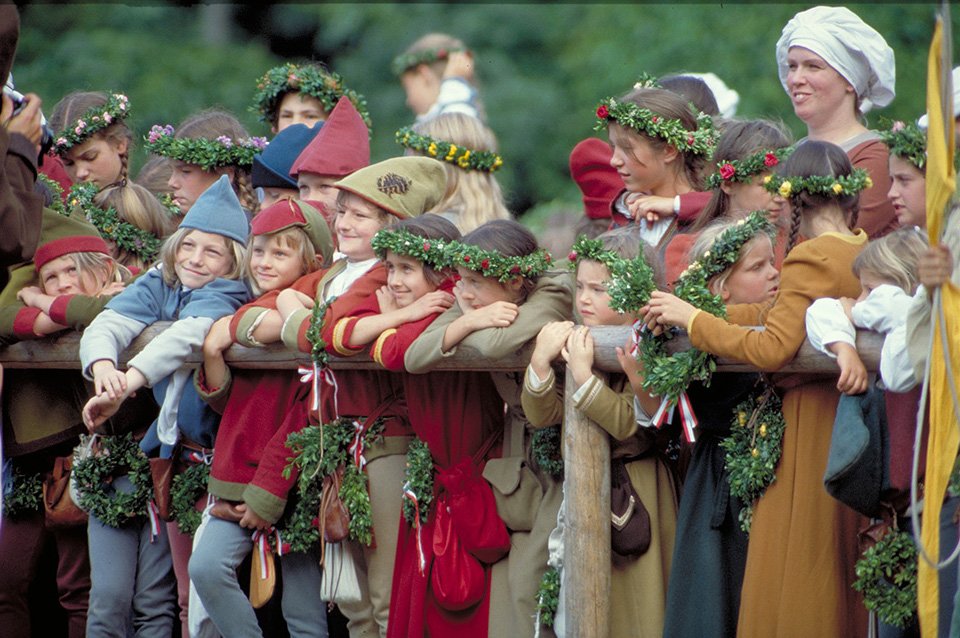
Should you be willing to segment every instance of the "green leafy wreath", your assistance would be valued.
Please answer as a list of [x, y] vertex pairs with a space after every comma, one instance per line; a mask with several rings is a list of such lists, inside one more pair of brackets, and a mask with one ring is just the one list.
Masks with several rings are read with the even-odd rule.
[[395, 75], [400, 76], [405, 72], [422, 64], [429, 64], [441, 60], [446, 60], [451, 53], [467, 51], [467, 49], [462, 47], [442, 47], [438, 48], [430, 48], [399, 55], [392, 61], [392, 68]]
[[60, 184], [55, 180], [43, 173], [38, 173], [36, 180], [46, 186], [51, 191], [51, 204], [46, 207], [63, 216], [69, 216], [70, 212], [66, 208], [64, 204], [63, 194], [63, 190]]
[[880, 136], [883, 142], [888, 148], [890, 155], [894, 155], [905, 159], [922, 171], [926, 163], [926, 153], [927, 137], [926, 132], [914, 122], [895, 121], [889, 124], [889, 130], [880, 131]]
[[121, 219], [116, 209], [111, 207], [105, 209], [97, 205], [93, 200], [99, 192], [97, 185], [88, 181], [72, 185], [68, 198], [70, 206], [81, 210], [88, 221], [93, 224], [104, 238], [113, 241], [118, 247], [126, 250], [147, 262], [152, 262], [160, 252], [162, 240], [153, 234]]
[[228, 166], [251, 167], [255, 156], [263, 152], [267, 145], [266, 137], [251, 137], [235, 139], [222, 135], [213, 139], [203, 138], [175, 138], [175, 128], [169, 125], [153, 125], [145, 138], [145, 149], [149, 153], [199, 166], [205, 172], [217, 167]]
[[[76, 457], [71, 474], [79, 496], [77, 505], [107, 526], [119, 527], [130, 520], [146, 516], [149, 501], [154, 493], [148, 460], [131, 434], [119, 436], [99, 436], [99, 451], [85, 459]], [[133, 491], [128, 493], [107, 488], [113, 478], [127, 474], [133, 485]], [[87, 441], [81, 441], [82, 448]]]
[[782, 404], [778, 396], [772, 388], [768, 388], [762, 395], [749, 397], [735, 408], [730, 434], [721, 441], [720, 447], [725, 450], [725, 464], [728, 475], [731, 495], [741, 500], [743, 504], [739, 517], [740, 528], [749, 534], [754, 506], [770, 484], [775, 480], [776, 470], [782, 454], [782, 440], [786, 425], [782, 412]]
[[485, 250], [477, 246], [456, 241], [450, 241], [445, 248], [445, 258], [451, 268], [462, 267], [479, 273], [484, 277], [492, 277], [503, 283], [517, 277], [537, 277], [547, 271], [553, 260], [549, 252], [541, 248], [529, 254], [520, 256], [506, 256], [495, 250]]
[[59, 133], [53, 144], [53, 152], [61, 156], [74, 146], [82, 143], [96, 133], [126, 118], [129, 114], [129, 100], [126, 95], [117, 93], [109, 96], [105, 104], [93, 107], [84, 112], [81, 116]]
[[546, 571], [541, 578], [537, 595], [537, 608], [539, 619], [541, 624], [547, 627], [553, 627], [559, 607], [559, 597], [561, 581], [560, 574], [557, 569], [550, 567]]
[[607, 284], [607, 291], [610, 297], [609, 306], [619, 313], [636, 313], [649, 299], [650, 295], [656, 288], [653, 271], [642, 255], [632, 259], [624, 259], [612, 250], [604, 249], [602, 240], [589, 238], [585, 235], [579, 235], [568, 256], [571, 268], [576, 268], [582, 260], [595, 261], [606, 266], [611, 277]]
[[835, 176], [831, 175], [787, 176], [772, 174], [765, 176], [762, 182], [765, 189], [772, 194], [779, 195], [784, 198], [796, 197], [802, 192], [817, 195], [822, 195], [834, 197], [854, 195], [872, 187], [873, 183], [866, 169], [854, 168], [852, 172], [848, 175]]
[[409, 525], [415, 525], [418, 511], [420, 524], [426, 523], [433, 500], [434, 480], [434, 462], [427, 443], [416, 437], [411, 444], [406, 455], [405, 482], [407, 488], [413, 492], [417, 500], [417, 507], [408, 499], [403, 499], [403, 516]]
[[891, 528], [876, 545], [867, 549], [855, 565], [856, 580], [852, 586], [864, 595], [864, 606], [875, 613], [882, 622], [901, 628], [905, 627], [915, 615], [917, 606], [917, 572], [918, 550], [912, 537], [905, 532]]
[[435, 139], [429, 136], [416, 133], [411, 127], [403, 127], [396, 132], [395, 138], [398, 144], [406, 148], [415, 150], [427, 156], [444, 161], [465, 170], [475, 170], [492, 173], [502, 167], [503, 163], [502, 157], [494, 151], [473, 150], [447, 141]]
[[190, 464], [185, 471], [173, 477], [171, 487], [171, 518], [176, 521], [180, 532], [193, 536], [200, 524], [202, 515], [195, 507], [197, 501], [206, 493], [210, 474], [210, 466], [205, 463]]
[[718, 189], [723, 183], [736, 182], [747, 182], [754, 176], [766, 171], [771, 170], [793, 152], [794, 147], [785, 147], [776, 149], [762, 151], [740, 160], [725, 160], [717, 163], [717, 171], [709, 176], [707, 180], [710, 189]]
[[594, 130], [603, 131], [612, 122], [646, 135], [663, 140], [681, 152], [708, 158], [712, 156], [718, 137], [711, 117], [703, 112], [698, 113], [696, 118], [697, 126], [696, 130], [688, 130], [679, 119], [666, 118], [632, 102], [619, 102], [613, 98], [604, 98], [595, 111], [597, 119]]
[[43, 475], [38, 473], [25, 473], [14, 463], [9, 481], [4, 485], [3, 498], [3, 518], [13, 519], [38, 512], [43, 508]]
[[[309, 426], [289, 436], [285, 444], [293, 452], [282, 475], [289, 479], [295, 467], [299, 472], [297, 496], [300, 500], [286, 523], [283, 538], [293, 548], [308, 548], [320, 540], [319, 522], [314, 523], [320, 502], [323, 477], [333, 474], [341, 464], [345, 467], [339, 495], [350, 516], [349, 537], [369, 547], [373, 540], [373, 525], [367, 475], [351, 460], [349, 449], [356, 432], [352, 419], [343, 417], [326, 424]], [[381, 441], [385, 420], [381, 418], [369, 425], [363, 436], [364, 448]]]
[[449, 267], [445, 250], [447, 244], [441, 239], [432, 239], [423, 237], [402, 229], [394, 229], [386, 228], [377, 232], [371, 240], [371, 246], [381, 260], [385, 259], [387, 251], [393, 252], [398, 255], [408, 256], [427, 265], [436, 270], [442, 270]]
[[310, 323], [305, 333], [305, 337], [311, 344], [311, 358], [318, 370], [325, 369], [332, 357], [327, 350], [327, 344], [322, 335], [326, 313], [332, 304], [336, 301], [337, 297], [333, 295], [330, 299], [320, 303], [315, 303], [311, 313]]
[[561, 425], [555, 425], [535, 430], [531, 439], [531, 449], [533, 460], [539, 468], [557, 480], [562, 480], [564, 472], [564, 463], [561, 451]]

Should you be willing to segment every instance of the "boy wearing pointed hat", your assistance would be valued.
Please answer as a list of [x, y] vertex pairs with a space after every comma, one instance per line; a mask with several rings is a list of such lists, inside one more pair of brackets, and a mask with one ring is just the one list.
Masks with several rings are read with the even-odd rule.
[[261, 210], [266, 209], [284, 198], [299, 199], [299, 189], [296, 179], [291, 178], [290, 171], [299, 156], [310, 142], [317, 136], [324, 124], [323, 122], [317, 122], [310, 126], [303, 124], [292, 124], [278, 133], [263, 152], [254, 157], [251, 175], [253, 187], [259, 189]]

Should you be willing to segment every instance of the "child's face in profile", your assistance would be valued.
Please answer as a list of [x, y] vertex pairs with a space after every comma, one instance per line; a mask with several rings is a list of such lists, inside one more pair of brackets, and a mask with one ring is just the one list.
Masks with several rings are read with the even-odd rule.
[[575, 304], [577, 312], [586, 326], [612, 325], [629, 325], [633, 323], [634, 319], [631, 315], [618, 313], [609, 306], [610, 298], [607, 288], [610, 278], [609, 270], [604, 264], [589, 260], [583, 260], [578, 265], [576, 273], [576, 289]]
[[168, 184], [173, 192], [172, 197], [182, 214], [186, 214], [200, 195], [215, 182], [219, 179], [220, 175], [216, 172], [203, 170], [197, 165], [188, 163], [175, 159], [171, 164], [172, 169]]
[[318, 122], [327, 120], [328, 115], [319, 99], [300, 92], [288, 92], [282, 98], [277, 108], [277, 121], [273, 131], [276, 134], [293, 124], [303, 124], [310, 128]]
[[44, 294], [55, 296], [75, 294], [94, 296], [102, 290], [105, 284], [105, 275], [99, 278], [92, 272], [80, 270], [71, 255], [64, 255], [46, 263], [39, 269], [39, 278]]
[[719, 293], [724, 302], [729, 304], [766, 302], [774, 298], [778, 290], [779, 274], [775, 266], [775, 256], [772, 242], [764, 234], [748, 242], [744, 248], [744, 255], [722, 285]]
[[347, 193], [337, 208], [334, 227], [337, 234], [339, 250], [347, 256], [350, 261], [362, 261], [376, 257], [371, 244], [372, 237], [384, 226], [383, 215], [379, 208], [351, 193]]
[[503, 283], [492, 277], [485, 277], [476, 272], [466, 268], [456, 267], [461, 280], [457, 283], [460, 299], [472, 309], [478, 309], [500, 301], [518, 303], [520, 299], [519, 291], [522, 280], [518, 279], [511, 282]]
[[220, 235], [192, 229], [182, 240], [176, 252], [175, 265], [175, 271], [178, 278], [183, 285], [192, 289], [199, 288], [219, 277], [227, 274], [233, 267], [233, 257], [231, 252], [228, 248], [228, 239]]
[[614, 151], [609, 164], [618, 172], [628, 190], [632, 192], [654, 194], [673, 179], [674, 173], [669, 164], [667, 151], [656, 149], [646, 138], [612, 122], [609, 126], [609, 139]]
[[862, 292], [858, 300], [864, 300], [873, 290], [881, 285], [889, 284], [894, 285], [899, 285], [893, 281], [869, 270], [861, 270], [859, 278], [861, 285]]
[[253, 237], [249, 253], [249, 271], [253, 277], [260, 291], [265, 292], [284, 289], [288, 287], [304, 273], [304, 265], [301, 260], [300, 252], [294, 249], [292, 245], [276, 235], [258, 235]]
[[888, 194], [888, 198], [893, 206], [898, 221], [901, 226], [919, 226], [923, 228], [926, 226], [925, 189], [925, 175], [910, 162], [896, 155], [889, 155], [889, 169], [891, 184]]
[[397, 254], [391, 251], [387, 251], [384, 261], [387, 271], [387, 285], [398, 307], [405, 308], [424, 295], [437, 289], [425, 276], [423, 263], [409, 256]]
[[400, 80], [406, 95], [406, 105], [418, 116], [426, 114], [436, 101], [439, 95], [440, 81], [434, 72], [424, 63], [413, 69], [408, 70], [402, 74]]

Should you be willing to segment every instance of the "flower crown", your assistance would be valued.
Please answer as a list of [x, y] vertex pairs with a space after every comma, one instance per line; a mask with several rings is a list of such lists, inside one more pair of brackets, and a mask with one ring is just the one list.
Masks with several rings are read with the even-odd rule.
[[59, 183], [42, 172], [38, 172], [37, 181], [45, 185], [51, 191], [51, 204], [46, 207], [63, 216], [69, 216], [70, 212], [65, 207], [63, 201], [63, 189]]
[[341, 97], [347, 97], [353, 104], [368, 128], [372, 131], [372, 122], [366, 107], [366, 101], [363, 96], [345, 86], [340, 75], [316, 65], [301, 65], [287, 63], [268, 70], [257, 82], [257, 90], [254, 95], [254, 106], [252, 110], [259, 111], [261, 120], [266, 122], [279, 106], [283, 94], [290, 92], [299, 92], [319, 100], [328, 114], [332, 111]]
[[154, 125], [145, 138], [146, 143], [145, 148], [150, 153], [196, 165], [207, 172], [215, 167], [230, 166], [248, 167], [252, 165], [254, 156], [262, 152], [268, 144], [265, 137], [251, 137], [235, 140], [222, 135], [214, 139], [200, 138], [174, 138], [175, 129], [169, 125], [164, 126]]
[[914, 122], [905, 123], [901, 121], [894, 121], [889, 130], [880, 131], [881, 139], [888, 148], [891, 155], [901, 157], [907, 160], [919, 169], [923, 170], [926, 163], [926, 132], [919, 128]]
[[868, 188], [872, 187], [873, 183], [866, 170], [859, 168], [854, 168], [850, 175], [840, 176], [827, 176], [815, 175], [806, 177], [784, 176], [771, 174], [764, 177], [763, 186], [768, 192], [779, 195], [784, 198], [796, 196], [805, 191], [810, 194], [832, 196], [855, 195]]
[[544, 249], [538, 249], [532, 253], [522, 256], [506, 256], [496, 251], [488, 251], [470, 244], [465, 244], [458, 241], [451, 241], [445, 248], [445, 257], [448, 267], [462, 267], [479, 273], [483, 276], [495, 278], [502, 283], [517, 277], [536, 277], [547, 271], [552, 261], [551, 255]]
[[636, 83], [635, 81], [633, 88], [636, 89], [663, 88], [662, 85], [657, 77], [646, 72], [641, 72]]
[[409, 53], [402, 54], [393, 59], [392, 68], [395, 75], [400, 76], [406, 71], [422, 64], [429, 64], [441, 60], [447, 59], [451, 53], [462, 52], [468, 50], [462, 47], [454, 48], [439, 47], [421, 50]]
[[776, 166], [788, 156], [793, 151], [793, 147], [786, 147], [767, 151], [762, 151], [741, 160], [730, 160], [717, 163], [717, 171], [709, 176], [708, 181], [710, 188], [717, 189], [724, 183], [737, 182], [746, 182], [754, 176]]
[[152, 262], [159, 253], [162, 241], [151, 233], [121, 219], [119, 214], [114, 207], [103, 209], [93, 202], [99, 191], [95, 183], [78, 183], [71, 188], [68, 200], [69, 205], [74, 208], [80, 208], [87, 220], [96, 227], [104, 239], [112, 240], [119, 248], [124, 249], [146, 262]]
[[410, 257], [427, 265], [437, 271], [449, 267], [448, 259], [445, 251], [447, 243], [441, 239], [426, 238], [402, 229], [395, 230], [385, 229], [377, 232], [371, 241], [373, 249], [380, 259], [384, 259], [387, 251]]
[[462, 169], [494, 172], [503, 165], [503, 160], [497, 153], [490, 151], [475, 151], [446, 141], [436, 140], [432, 137], [415, 133], [411, 127], [403, 127], [396, 132], [396, 142], [406, 148], [418, 151], [431, 157], [445, 161]]
[[84, 112], [81, 116], [57, 135], [52, 148], [55, 154], [62, 156], [67, 150], [83, 142], [94, 134], [127, 117], [129, 113], [129, 101], [126, 95], [120, 94], [111, 94], [104, 105], [92, 107]]
[[634, 312], [645, 304], [656, 287], [653, 271], [642, 255], [632, 259], [625, 259], [613, 251], [603, 248], [602, 240], [589, 238], [585, 235], [580, 235], [574, 244], [568, 258], [571, 267], [575, 268], [583, 260], [595, 261], [605, 265], [610, 273], [607, 290], [610, 297], [609, 306], [619, 313]]
[[693, 131], [687, 130], [678, 119], [668, 119], [654, 113], [648, 109], [631, 102], [617, 102], [613, 97], [602, 100], [596, 111], [597, 122], [594, 129], [602, 130], [608, 126], [611, 121], [631, 129], [663, 140], [683, 153], [690, 153], [710, 158], [716, 145], [717, 135], [710, 116], [702, 112], [697, 114], [697, 129]]

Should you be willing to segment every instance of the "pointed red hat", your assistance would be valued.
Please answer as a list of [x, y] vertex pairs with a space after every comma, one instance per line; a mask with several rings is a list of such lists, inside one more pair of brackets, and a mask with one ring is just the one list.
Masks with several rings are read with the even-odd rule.
[[341, 97], [320, 131], [297, 158], [290, 170], [290, 175], [295, 179], [302, 172], [339, 177], [344, 177], [370, 164], [369, 131], [361, 116], [348, 98]]

